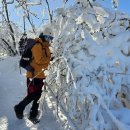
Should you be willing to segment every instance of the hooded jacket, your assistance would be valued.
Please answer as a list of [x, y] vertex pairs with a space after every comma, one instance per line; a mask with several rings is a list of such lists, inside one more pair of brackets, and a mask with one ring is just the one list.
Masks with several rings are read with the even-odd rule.
[[[44, 78], [46, 77], [44, 73], [44, 70], [47, 69], [48, 66], [50, 62], [51, 55], [49, 47], [49, 43], [45, 41], [46, 42], [41, 42], [43, 41], [39, 38], [37, 38], [35, 39], [36, 43], [32, 48], [31, 50], [32, 52], [32, 60], [30, 65], [34, 68], [34, 77], [37, 78]], [[26, 76], [29, 78], [32, 78], [32, 73], [28, 71], [27, 72]]]

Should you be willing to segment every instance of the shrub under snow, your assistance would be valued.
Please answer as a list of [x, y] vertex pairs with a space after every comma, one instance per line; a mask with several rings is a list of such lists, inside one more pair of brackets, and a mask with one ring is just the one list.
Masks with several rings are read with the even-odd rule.
[[68, 130], [70, 129], [77, 130], [130, 130], [130, 122], [122, 117], [124, 111], [125, 112], [129, 113], [130, 103], [130, 79], [129, 81], [130, 75], [130, 30], [129, 32], [130, 24], [130, 19], [125, 15], [118, 12], [113, 13], [106, 10], [95, 2], [92, 3], [93, 7], [92, 8], [87, 1], [83, 0], [73, 6], [66, 9], [65, 8], [57, 9], [57, 14], [51, 25], [46, 25], [52, 27], [55, 37], [52, 46], [53, 54], [55, 58], [51, 63], [47, 72], [46, 70], [47, 78], [47, 82], [51, 89], [57, 97], [59, 104], [60, 108], [63, 110], [67, 120], [60, 117], [60, 120], [64, 122], [64, 128]]

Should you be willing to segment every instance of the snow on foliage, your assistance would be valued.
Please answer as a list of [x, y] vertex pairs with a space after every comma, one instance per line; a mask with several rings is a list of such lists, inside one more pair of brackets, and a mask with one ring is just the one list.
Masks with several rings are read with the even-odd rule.
[[[15, 31], [14, 31], [13, 35], [12, 32], [11, 33], [10, 28], [8, 24], [8, 23], [3, 21], [2, 26], [0, 26], [0, 55], [2, 54], [13, 55], [11, 56], [15, 55], [11, 52], [16, 52], [17, 50], [18, 45], [16, 43], [16, 46], [14, 42], [18, 43], [18, 39], [20, 34], [20, 30], [19, 32], [18, 27], [16, 24], [12, 23], [11, 24], [11, 25]], [[12, 34], [13, 36], [14, 34], [15, 42], [14, 39], [12, 38]]]
[[118, 0], [112, 0], [114, 7], [117, 8], [118, 6]]
[[[56, 10], [57, 15], [50, 26], [53, 29], [55, 37], [53, 43], [51, 44], [53, 52], [54, 58], [49, 67], [49, 71], [46, 71], [47, 77], [47, 82], [53, 91], [57, 98], [60, 104], [63, 108], [66, 113], [67, 118], [71, 119], [70, 122], [65, 121], [61, 119], [65, 124], [64, 125], [65, 129], [86, 130], [130, 130], [130, 122], [126, 122], [123, 118], [120, 118], [121, 111], [129, 111], [130, 107], [130, 98], [129, 94], [130, 90], [129, 82], [130, 74], [130, 33], [129, 28], [130, 26], [129, 19], [126, 15], [119, 13], [109, 12], [102, 7], [98, 6], [98, 4], [93, 2], [93, 7], [91, 7], [89, 1], [85, 0], [78, 0], [75, 5], [66, 9], [61, 8]], [[113, 1], [117, 4], [117, 0]]]

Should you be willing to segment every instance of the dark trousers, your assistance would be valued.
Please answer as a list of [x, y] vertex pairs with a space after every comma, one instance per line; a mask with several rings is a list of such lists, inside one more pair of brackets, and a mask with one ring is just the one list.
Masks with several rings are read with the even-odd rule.
[[20, 112], [23, 112], [26, 106], [33, 101], [32, 106], [30, 111], [30, 115], [32, 118], [37, 116], [38, 112], [38, 109], [39, 105], [38, 101], [41, 96], [42, 90], [43, 84], [44, 86], [43, 79], [40, 79], [36, 78], [32, 81], [31, 82], [29, 78], [27, 78], [27, 96], [17, 105], [17, 109], [18, 108]]

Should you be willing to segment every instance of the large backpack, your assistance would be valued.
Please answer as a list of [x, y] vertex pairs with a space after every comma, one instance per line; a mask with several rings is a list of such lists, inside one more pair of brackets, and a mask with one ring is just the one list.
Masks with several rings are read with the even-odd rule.
[[20, 67], [21, 67], [29, 71], [30, 67], [29, 69], [30, 66], [31, 68], [30, 63], [32, 59], [32, 54], [31, 50], [32, 48], [36, 43], [34, 39], [29, 38], [29, 40], [28, 38], [24, 47], [23, 51], [21, 55], [21, 58], [19, 63]]

